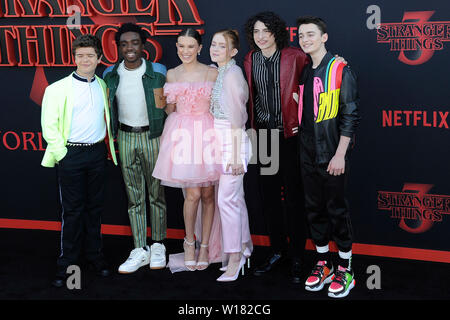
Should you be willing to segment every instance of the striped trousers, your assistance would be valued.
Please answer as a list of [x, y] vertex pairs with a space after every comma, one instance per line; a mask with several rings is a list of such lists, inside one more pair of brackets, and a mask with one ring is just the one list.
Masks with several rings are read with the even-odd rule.
[[150, 211], [151, 229], [151, 236], [153, 240], [160, 241], [166, 238], [167, 221], [166, 212], [166, 206], [163, 186], [160, 185], [160, 180], [153, 178], [152, 174], [158, 155], [160, 143], [160, 137], [148, 138], [149, 132], [136, 133], [119, 130], [117, 140], [118, 144], [120, 164], [125, 185], [128, 201], [128, 211], [134, 242], [135, 248], [143, 247], [147, 245], [147, 231], [146, 198], [146, 185], [147, 187]]

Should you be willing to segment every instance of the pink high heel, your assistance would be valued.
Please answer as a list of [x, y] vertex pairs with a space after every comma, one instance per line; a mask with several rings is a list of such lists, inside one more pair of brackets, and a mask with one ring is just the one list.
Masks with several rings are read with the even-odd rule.
[[225, 273], [220, 276], [220, 277], [216, 279], [219, 282], [229, 282], [237, 280], [240, 271], [242, 270], [242, 275], [244, 275], [244, 266], [247, 258], [243, 255], [242, 254], [241, 258], [238, 269], [237, 269], [236, 273], [232, 276], [225, 276]]

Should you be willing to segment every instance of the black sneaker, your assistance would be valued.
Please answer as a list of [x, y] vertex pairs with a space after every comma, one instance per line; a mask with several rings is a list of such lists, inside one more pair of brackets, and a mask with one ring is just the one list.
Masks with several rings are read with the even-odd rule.
[[59, 288], [66, 286], [66, 282], [68, 277], [67, 275], [62, 275], [64, 274], [57, 273], [53, 281], [52, 282], [52, 286]]
[[111, 272], [110, 273], [109, 267], [105, 260], [101, 259], [99, 260], [98, 260], [91, 262], [91, 265], [94, 269], [97, 275], [102, 277], [106, 277], [110, 276]]
[[292, 264], [291, 271], [291, 282], [295, 284], [297, 284], [301, 283], [301, 262], [298, 260], [294, 260]]

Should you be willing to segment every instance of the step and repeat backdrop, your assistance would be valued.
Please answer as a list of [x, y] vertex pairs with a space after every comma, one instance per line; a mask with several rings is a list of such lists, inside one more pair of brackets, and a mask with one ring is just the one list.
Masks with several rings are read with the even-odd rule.
[[[199, 60], [209, 65], [209, 45], [214, 31], [228, 27], [238, 30], [241, 36], [241, 49], [236, 59], [240, 65], [249, 47], [244, 35], [244, 24], [249, 17], [261, 11], [274, 11], [286, 21], [289, 30], [291, 45], [298, 47], [295, 22], [300, 15], [318, 15], [327, 22], [329, 33], [328, 50], [345, 58], [358, 76], [361, 120], [351, 161], [349, 196], [357, 253], [450, 262], [450, 243], [447, 238], [450, 227], [450, 184], [449, 180], [450, 126], [450, 2], [439, 0], [399, 0], [295, 1], [245, 0], [0, 0], [0, 143], [1, 175], [0, 227], [41, 228], [60, 219], [59, 197], [55, 170], [39, 166], [46, 146], [42, 136], [40, 122], [42, 96], [46, 86], [74, 70], [71, 43], [78, 34], [92, 33], [102, 39], [104, 50], [103, 60], [97, 71], [98, 76], [119, 58], [113, 35], [123, 22], [139, 23], [151, 36], [146, 44], [147, 57], [171, 68], [179, 64], [175, 48], [176, 36], [183, 28], [194, 27], [202, 32], [204, 45]], [[128, 227], [127, 205], [120, 169], [110, 164], [108, 168], [108, 196], [103, 224]], [[267, 242], [265, 225], [263, 220], [255, 173], [251, 170], [246, 177], [246, 192], [252, 234], [263, 244]], [[166, 188], [169, 229], [183, 230], [182, 207], [183, 196], [179, 189]]]

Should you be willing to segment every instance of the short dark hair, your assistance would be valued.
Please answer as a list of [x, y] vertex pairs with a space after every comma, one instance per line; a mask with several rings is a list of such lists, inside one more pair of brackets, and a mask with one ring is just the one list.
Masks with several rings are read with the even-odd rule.
[[77, 37], [72, 43], [72, 53], [75, 57], [75, 53], [77, 48], [90, 47], [94, 48], [98, 58], [100, 58], [103, 53], [102, 47], [101, 40], [99, 39], [95, 36], [91, 34], [85, 34]]
[[281, 19], [278, 15], [273, 12], [268, 11], [259, 13], [252, 17], [248, 19], [245, 25], [245, 30], [247, 38], [251, 48], [255, 50], [259, 50], [254, 40], [253, 35], [254, 26], [257, 21], [261, 21], [269, 30], [274, 36], [277, 47], [277, 49], [281, 50], [289, 45], [289, 35], [285, 21]]
[[145, 43], [148, 37], [147, 34], [140, 26], [133, 23], [124, 23], [117, 31], [115, 35], [115, 40], [117, 45], [119, 45], [121, 35], [127, 32], [133, 32], [138, 33], [141, 39], [142, 44], [146, 44]]
[[302, 16], [297, 19], [297, 25], [298, 29], [302, 24], [313, 24], [317, 25], [317, 26], [322, 33], [323, 34], [327, 33], [327, 26], [324, 20], [318, 17], [314, 16]]
[[195, 39], [197, 41], [198, 45], [201, 45], [202, 43], [202, 38], [199, 32], [196, 30], [192, 28], [187, 28], [179, 33], [177, 37], [177, 39], [181, 36], [191, 37]]

